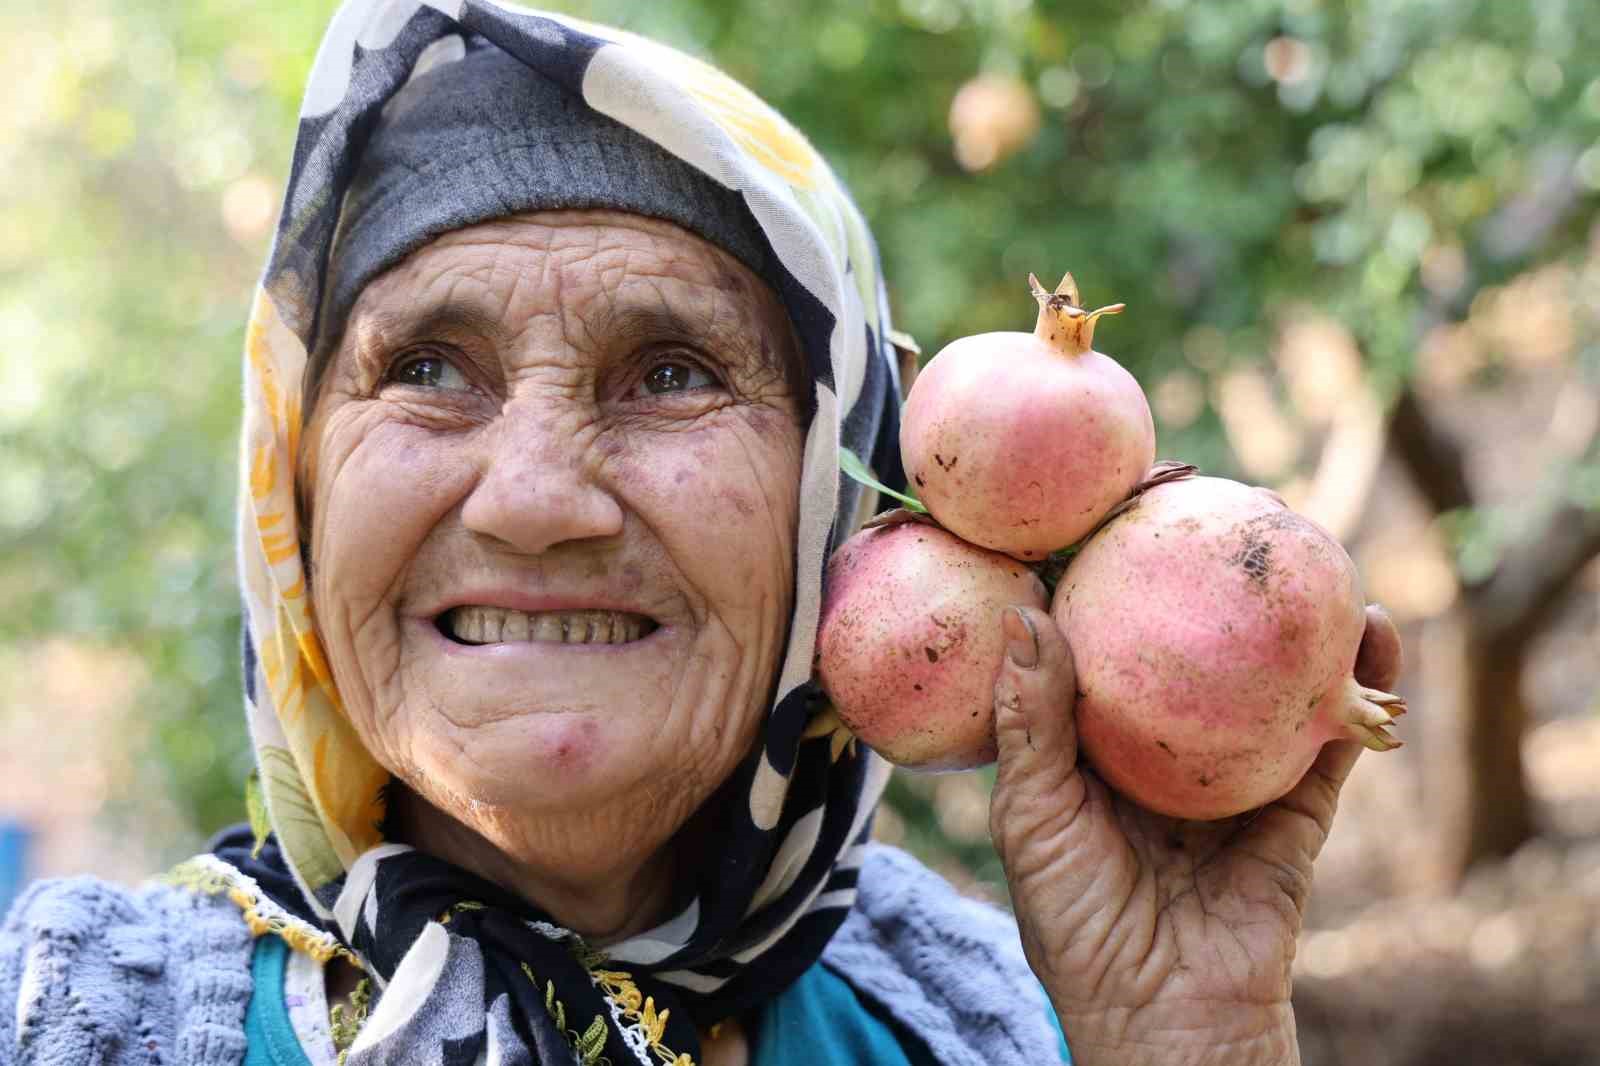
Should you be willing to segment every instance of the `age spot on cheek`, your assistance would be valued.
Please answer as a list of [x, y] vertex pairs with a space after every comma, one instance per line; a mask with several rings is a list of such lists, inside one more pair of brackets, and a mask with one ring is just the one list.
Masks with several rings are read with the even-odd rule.
[[753, 515], [756, 509], [755, 505], [748, 496], [735, 490], [728, 489], [717, 493], [717, 499], [731, 507], [744, 517], [749, 517]]

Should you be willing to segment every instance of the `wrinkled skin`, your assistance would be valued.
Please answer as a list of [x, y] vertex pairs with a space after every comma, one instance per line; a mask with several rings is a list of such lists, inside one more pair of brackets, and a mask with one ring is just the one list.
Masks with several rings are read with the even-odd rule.
[[[598, 940], [625, 936], [659, 921], [675, 873], [673, 839], [753, 745], [780, 665], [791, 607], [802, 432], [793, 382], [797, 342], [772, 291], [730, 255], [673, 225], [617, 212], [541, 212], [446, 233], [367, 286], [353, 308], [307, 426], [302, 486], [310, 513], [312, 588], [321, 636], [348, 715], [366, 747], [402, 784], [393, 804], [401, 838], [535, 899], [558, 919]], [[635, 643], [590, 646], [538, 643], [462, 646], [440, 633], [437, 616], [459, 602], [533, 610], [590, 604], [648, 615], [660, 628]]]
[[[1072, 703], [1075, 684], [1070, 649], [1048, 613], [1030, 608], [1006, 612], [1002, 624], [1013, 649], [996, 678], [995, 705], [1000, 767], [991, 803], [991, 833], [1004, 865], [1028, 960], [1051, 996], [1079, 1066], [1276, 1066], [1299, 1062], [1290, 996], [1290, 968], [1311, 885], [1312, 865], [1330, 830], [1339, 792], [1362, 748], [1351, 740], [1327, 743], [1302, 781], [1283, 798], [1255, 812], [1218, 822], [1185, 822], [1150, 813], [1117, 796], [1079, 759]], [[1400, 669], [1400, 645], [1392, 623], [1380, 608], [1370, 608], [1356, 667], [1357, 680], [1376, 688], [1391, 689]]]

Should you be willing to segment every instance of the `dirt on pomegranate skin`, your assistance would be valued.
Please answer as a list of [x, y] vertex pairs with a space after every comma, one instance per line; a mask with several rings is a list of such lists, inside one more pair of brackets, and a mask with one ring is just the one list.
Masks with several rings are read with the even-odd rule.
[[[927, 397], [936, 389], [948, 400], [907, 407], [902, 439], [918, 443], [907, 455], [907, 470], [923, 501], [943, 524], [970, 542], [1032, 561], [1076, 541], [1136, 484], [1154, 457], [1154, 426], [1108, 417], [1101, 412], [1132, 406], [1139, 387], [1125, 370], [1097, 352], [1078, 356], [1079, 374], [1062, 381], [1040, 376], [1032, 364], [963, 360], [959, 343], [928, 365], [918, 381]], [[972, 340], [987, 343], [987, 334]]]
[[1353, 684], [1352, 671], [1366, 619], [1355, 570], [1342, 548], [1319, 527], [1248, 486], [1202, 477], [1155, 488], [1140, 503], [1099, 531], [1072, 562], [1057, 589], [1053, 612], [1073, 649], [1079, 678], [1078, 726], [1085, 755], [1112, 787], [1152, 810], [1189, 818], [1222, 818], [1279, 797], [1301, 777], [1325, 741], [1345, 734]]
[[1010, 604], [1046, 605], [1046, 592], [1034, 572], [1011, 558], [967, 544], [945, 531], [918, 522], [864, 530], [841, 547], [830, 562], [817, 645], [817, 675], [843, 722], [864, 742], [895, 764], [922, 770], [966, 769], [993, 761], [996, 756], [992, 715], [992, 688], [1005, 649], [999, 613]]
[[922, 502], [944, 527], [970, 543], [1034, 562], [1087, 536], [1110, 509], [1129, 495], [1154, 460], [1155, 428], [1147, 400], [1137, 381], [1115, 360], [1091, 349], [1096, 319], [1123, 310], [1122, 303], [1085, 311], [1074, 279], [1068, 273], [1052, 295], [1030, 275], [1030, 288], [1040, 307], [1033, 332], [992, 332], [956, 339], [934, 356], [920, 372], [902, 410], [900, 442], [903, 465]]

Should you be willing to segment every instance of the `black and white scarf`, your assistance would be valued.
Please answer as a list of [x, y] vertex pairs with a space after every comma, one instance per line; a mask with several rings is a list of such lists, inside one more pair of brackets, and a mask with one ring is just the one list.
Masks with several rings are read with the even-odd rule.
[[[899, 484], [897, 370], [879, 264], [868, 229], [832, 172], [799, 133], [754, 95], [705, 63], [628, 33], [490, 0], [349, 0], [332, 20], [308, 81], [282, 214], [251, 318], [246, 351], [239, 560], [246, 610], [246, 705], [259, 768], [252, 817], [265, 848], [235, 836], [178, 870], [178, 879], [239, 901], [253, 930], [276, 933], [322, 959], [348, 952], [368, 970], [382, 994], [347, 1056], [349, 1066], [383, 1063], [598, 1063], [685, 1066], [699, 1059], [697, 1029], [762, 1004], [813, 964], [854, 900], [857, 871], [888, 765], [829, 726], [811, 675], [825, 559], [854, 525], [859, 489], [839, 475], [840, 448], [849, 447], [891, 485]], [[711, 801], [719, 850], [689, 884], [666, 922], [599, 953], [507, 891], [383, 836], [387, 774], [361, 746], [344, 717], [318, 640], [302, 567], [294, 496], [304, 380], [341, 205], [383, 104], [421, 72], [462, 57], [469, 41], [498, 48], [737, 194], [758, 223], [777, 264], [777, 287], [807, 356], [813, 392], [803, 465], [793, 614], [789, 639], [760, 743]]]

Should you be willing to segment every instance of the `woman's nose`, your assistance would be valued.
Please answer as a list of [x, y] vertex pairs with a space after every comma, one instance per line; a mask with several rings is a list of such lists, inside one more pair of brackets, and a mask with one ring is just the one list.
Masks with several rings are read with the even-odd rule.
[[563, 542], [617, 536], [623, 529], [623, 509], [609, 489], [595, 479], [583, 434], [523, 405], [509, 405], [485, 435], [482, 473], [462, 509], [462, 521], [467, 528], [530, 554], [539, 554]]

